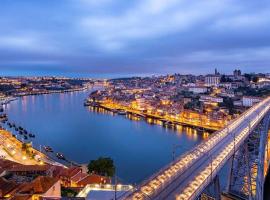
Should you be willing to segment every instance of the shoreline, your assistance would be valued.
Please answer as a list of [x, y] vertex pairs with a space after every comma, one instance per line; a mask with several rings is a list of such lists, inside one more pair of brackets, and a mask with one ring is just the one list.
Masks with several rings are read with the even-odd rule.
[[[147, 118], [158, 120], [162, 122], [162, 126], [165, 126], [172, 127], [175, 125], [180, 125], [186, 127], [192, 128], [198, 131], [206, 131], [210, 133], [212, 133], [219, 130], [221, 128], [207, 127], [198, 125], [179, 121], [166, 118], [161, 116], [157, 116], [146, 113], [141, 113], [140, 111], [134, 110], [129, 109], [121, 107], [122, 108], [111, 108], [111, 107], [101, 103], [100, 104], [92, 105], [85, 105], [86, 107], [89, 106], [91, 107], [102, 108], [106, 110], [111, 112], [118, 113], [119, 115], [119, 111], [124, 111], [126, 116], [126, 114], [131, 114], [135, 116], [136, 117], [141, 117], [145, 119], [147, 122]], [[201, 129], [203, 130], [200, 130]]]
[[25, 93], [21, 94], [17, 94], [10, 96], [8, 96], [4, 99], [0, 100], [0, 105], [6, 105], [15, 100], [17, 100], [17, 98], [27, 96], [43, 95], [50, 94], [55, 94], [60, 93], [58, 94], [65, 93], [80, 91], [83, 91], [89, 89], [89, 87], [83, 87], [81, 88], [72, 89], [62, 90], [55, 90], [49, 91], [37, 92]]
[[28, 96], [35, 95], [43, 95], [48, 94], [63, 93], [73, 92], [86, 90], [90, 87], [83, 87], [81, 88], [72, 89], [62, 90], [56, 90], [50, 91], [36, 92], [23, 94], [19, 94], [13, 95], [16, 97]]
[[[47, 164], [59, 166], [66, 167], [65, 165], [56, 161], [47, 155], [40, 151], [34, 147], [33, 147], [31, 143], [25, 143], [16, 137], [14, 137], [12, 133], [9, 131], [1, 127], [0, 132], [0, 139], [2, 140], [0, 145], [2, 152], [3, 156], [8, 156], [8, 158], [4, 158], [24, 165], [33, 165], [31, 164], [40, 165]], [[23, 143], [24, 144], [31, 144], [31, 146], [27, 147], [29, 148], [28, 150], [32, 153], [32, 157], [22, 150]], [[7, 153], [4, 155], [3, 151]]]

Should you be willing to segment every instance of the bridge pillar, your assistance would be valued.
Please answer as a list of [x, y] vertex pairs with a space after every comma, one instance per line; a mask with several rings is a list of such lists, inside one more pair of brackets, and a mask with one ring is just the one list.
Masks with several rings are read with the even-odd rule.
[[227, 193], [241, 199], [252, 200], [259, 200], [263, 199], [263, 194], [264, 172], [264, 159], [267, 146], [266, 141], [268, 137], [269, 123], [270, 119], [268, 114], [262, 121], [250, 134], [243, 144], [237, 150], [231, 159], [231, 163], [230, 167], [229, 178], [227, 189]]
[[202, 200], [221, 200], [221, 193], [219, 180], [219, 176], [218, 175], [214, 177], [211, 184], [207, 186], [207, 187], [204, 191], [200, 196], [199, 199]]

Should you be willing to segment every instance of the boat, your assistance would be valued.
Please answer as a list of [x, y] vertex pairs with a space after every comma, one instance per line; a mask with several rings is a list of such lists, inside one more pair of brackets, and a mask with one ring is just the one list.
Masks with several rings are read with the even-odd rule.
[[44, 148], [46, 152], [53, 152], [52, 148], [48, 146], [44, 146], [43, 148]]
[[23, 129], [20, 125], [19, 128], [18, 126], [19, 130], [23, 130]]
[[25, 135], [24, 134], [24, 139], [27, 140], [29, 138]]
[[29, 132], [29, 137], [34, 138], [35, 138], [35, 135], [30, 133]]
[[16, 127], [15, 130], [16, 131], [20, 130]]
[[121, 115], [126, 115], [128, 113], [124, 110], [118, 110], [118, 114]]
[[117, 113], [119, 111], [115, 109], [111, 109], [111, 110], [113, 113]]
[[60, 159], [65, 160], [65, 159], [64, 155], [60, 153], [56, 153], [57, 158]]
[[203, 132], [204, 130], [204, 128], [200, 127], [196, 129], [198, 130], [196, 131]]
[[19, 133], [21, 135], [24, 133], [20, 130]]
[[25, 130], [23, 130], [23, 133], [27, 135], [29, 133]]
[[85, 101], [84, 104], [84, 106], [91, 106], [91, 103], [87, 101]]

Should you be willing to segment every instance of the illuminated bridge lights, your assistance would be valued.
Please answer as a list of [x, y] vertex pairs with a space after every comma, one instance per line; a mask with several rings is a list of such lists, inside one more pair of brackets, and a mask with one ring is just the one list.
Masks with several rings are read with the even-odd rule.
[[[183, 190], [183, 193], [177, 196], [176, 200], [185, 199], [190, 199], [190, 198], [199, 187], [204, 182], [221, 163], [230, 153], [233, 150], [234, 146], [234, 141], [232, 141], [232, 142], [228, 144], [226, 148], [213, 160], [212, 159], [212, 163], [211, 163], [201, 172], [199, 174], [196, 178], [195, 176], [195, 180], [191, 182], [185, 190]], [[246, 135], [249, 131], [249, 127], [247, 127], [235, 138], [235, 142], [239, 143]], [[255, 119], [251, 122], [252, 126], [260, 119], [257, 116], [256, 119]], [[262, 116], [262, 114], [267, 110], [263, 110], [261, 114], [260, 112], [260, 116]]]
[[[204, 187], [205, 181], [209, 180], [209, 176], [218, 169], [227, 158], [234, 150], [235, 147], [239, 146], [249, 133], [251, 128], [253, 128], [256, 124], [265, 114], [269, 110], [270, 104], [269, 106], [270, 97], [251, 108], [237, 119], [227, 125], [227, 127], [222, 130], [217, 132], [207, 140], [196, 147], [196, 148], [189, 152], [160, 172], [147, 182], [137, 191], [132, 194], [132, 199], [137, 200], [141, 199], [145, 199], [145, 195], [149, 196], [158, 194], [162, 189], [164, 185], [170, 184], [170, 181], [178, 175], [182, 173], [190, 167], [198, 159], [203, 156], [207, 153], [221, 141], [224, 141], [224, 147], [219, 147], [222, 149], [214, 159], [195, 177], [181, 193], [182, 194], [177, 195], [177, 199], [190, 199], [195, 193], [199, 188]], [[231, 134], [231, 137], [234, 132], [234, 139], [226, 137]]]

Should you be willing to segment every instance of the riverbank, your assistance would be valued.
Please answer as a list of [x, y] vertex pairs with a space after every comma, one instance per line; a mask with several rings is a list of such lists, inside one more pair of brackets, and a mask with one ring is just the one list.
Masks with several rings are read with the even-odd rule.
[[53, 160], [43, 153], [33, 147], [31, 143], [25, 143], [22, 141], [16, 138], [17, 137], [10, 132], [4, 129], [0, 129], [0, 153], [2, 158], [6, 159], [25, 165], [37, 165], [50, 164], [52, 165], [65, 166]]
[[145, 121], [150, 121], [146, 119], [151, 119], [159, 120], [162, 125], [168, 127], [173, 127], [177, 125], [179, 125], [189, 127], [198, 131], [201, 131], [214, 132], [222, 128], [221, 126], [216, 126], [210, 125], [208, 126], [201, 123], [194, 122], [183, 119], [185, 118], [177, 119], [174, 117], [167, 116], [163, 116], [156, 114], [152, 114], [129, 108], [118, 104], [98, 103], [91, 103], [89, 104], [85, 104], [85, 106], [90, 106], [95, 107], [102, 108], [111, 112], [121, 114], [119, 115], [124, 115], [129, 114], [133, 115], [136, 117], [140, 117], [145, 119], [147, 120]]
[[53, 94], [58, 93], [66, 93], [79, 91], [83, 91], [89, 89], [89, 87], [83, 87], [79, 88], [73, 89], [62, 90], [58, 90], [42, 91], [27, 92], [14, 94], [12, 96], [8, 96], [4, 98], [1, 98], [0, 101], [0, 105], [3, 105], [8, 104], [13, 101], [16, 100], [17, 100], [18, 97], [28, 96], [35, 95]]
[[65, 93], [79, 91], [87, 90], [89, 88], [87, 87], [81, 87], [83, 88], [70, 89], [62, 90], [58, 90], [42, 91], [38, 91], [23, 93], [19, 93], [14, 95], [14, 96], [19, 97], [23, 96], [36, 95], [52, 94], [57, 93]]
[[[149, 176], [172, 160], [172, 153], [174, 145], [181, 144], [182, 148], [178, 148], [176, 152], [176, 156], [180, 155], [187, 149], [191, 148], [198, 143], [206, 138], [204, 134], [200, 134], [195, 130], [177, 125], [177, 130], [149, 124], [142, 117], [140, 121], [130, 120], [125, 117], [113, 117], [108, 114], [104, 115], [92, 111], [82, 105], [84, 101], [88, 96], [90, 91], [81, 91], [81, 92], [57, 94], [26, 96], [15, 101], [10, 102], [9, 106], [5, 106], [5, 111], [8, 116], [9, 121], [16, 124], [36, 136], [32, 141], [35, 148], [39, 150], [39, 144], [53, 148], [54, 153], [48, 153], [50, 157], [55, 158], [55, 153], [62, 153], [66, 159], [80, 163], [89, 163], [90, 160], [94, 160], [101, 156], [113, 158], [117, 171], [117, 176], [121, 178], [124, 183], [138, 183]], [[145, 162], [150, 159], [152, 162]], [[141, 168], [146, 170], [137, 170]]]

